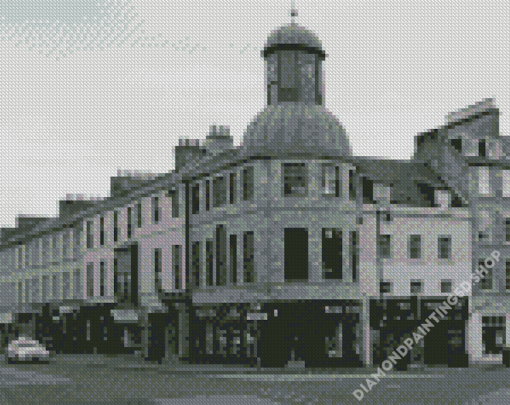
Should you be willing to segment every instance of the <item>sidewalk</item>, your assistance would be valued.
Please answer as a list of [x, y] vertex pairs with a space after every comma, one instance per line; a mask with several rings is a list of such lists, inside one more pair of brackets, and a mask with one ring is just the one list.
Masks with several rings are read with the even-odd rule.
[[[116, 369], [135, 370], [153, 370], [165, 373], [185, 372], [194, 373], [242, 373], [251, 374], [255, 373], [260, 374], [312, 374], [316, 375], [325, 374], [329, 375], [333, 374], [337, 375], [341, 374], [366, 375], [377, 373], [377, 367], [353, 368], [317, 368], [311, 369], [303, 367], [298, 367], [291, 365], [284, 368], [260, 368], [243, 365], [201, 364], [194, 364], [162, 362], [162, 363], [147, 361], [135, 355], [118, 355], [86, 354], [59, 354], [54, 357], [52, 361], [57, 364], [77, 364], [88, 365], [92, 367], [111, 367]], [[393, 368], [387, 374], [418, 375], [437, 374], [454, 371], [481, 370], [493, 370], [496, 368], [503, 368], [503, 366], [494, 364], [486, 365], [476, 364], [472, 364], [466, 368], [432, 367], [410, 368], [406, 371], [397, 371]]]

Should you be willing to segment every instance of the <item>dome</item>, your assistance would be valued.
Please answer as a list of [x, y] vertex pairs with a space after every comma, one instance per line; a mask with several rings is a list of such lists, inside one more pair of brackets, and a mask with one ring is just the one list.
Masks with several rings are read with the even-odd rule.
[[324, 107], [319, 105], [300, 103], [282, 103], [268, 106], [248, 125], [244, 138], [243, 146], [248, 154], [268, 156], [294, 154], [307, 154], [319, 156], [347, 156], [351, 154], [348, 138], [342, 126], [336, 117]]
[[268, 36], [263, 52], [264, 57], [278, 49], [293, 48], [299, 48], [308, 50], [321, 55], [325, 58], [325, 53], [322, 48], [322, 44], [318, 37], [309, 30], [295, 23], [285, 25], [274, 31]]

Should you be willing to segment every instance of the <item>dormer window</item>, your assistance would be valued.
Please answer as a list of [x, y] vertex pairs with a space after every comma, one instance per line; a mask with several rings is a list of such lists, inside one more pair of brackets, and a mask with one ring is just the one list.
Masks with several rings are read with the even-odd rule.
[[339, 185], [339, 167], [332, 165], [322, 165], [322, 183], [323, 193], [326, 195], [331, 195], [339, 197], [340, 188]]
[[440, 208], [449, 208], [450, 198], [448, 190], [435, 190], [435, 205]]
[[453, 139], [450, 141], [452, 146], [459, 152], [457, 153], [462, 153], [462, 139], [460, 138], [456, 139]]

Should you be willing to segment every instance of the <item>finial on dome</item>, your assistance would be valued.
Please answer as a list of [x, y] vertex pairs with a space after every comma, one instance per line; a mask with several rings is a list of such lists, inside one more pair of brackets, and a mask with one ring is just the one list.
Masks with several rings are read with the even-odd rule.
[[298, 11], [296, 7], [295, 6], [295, 1], [293, 0], [291, 0], [291, 8], [290, 12], [291, 18], [291, 23], [294, 24], [297, 22], [295, 20], [298, 15]]

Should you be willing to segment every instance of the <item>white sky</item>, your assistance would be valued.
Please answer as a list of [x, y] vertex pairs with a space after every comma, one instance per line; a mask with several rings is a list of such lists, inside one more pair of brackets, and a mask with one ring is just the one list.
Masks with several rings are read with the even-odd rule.
[[[290, 1], [258, 0], [187, 1], [177, 0], [48, 0], [47, 7], [42, 0], [0, 1], [0, 226], [14, 226], [17, 214], [56, 216], [58, 201], [67, 195], [108, 196], [110, 179], [119, 169], [164, 172], [174, 169], [173, 149], [180, 137], [204, 139], [211, 123], [230, 125], [235, 144], [239, 144], [247, 125], [265, 105], [263, 60], [259, 53], [270, 30], [289, 22]], [[501, 134], [510, 135], [510, 5], [509, 1], [476, 0], [468, 1], [300, 0], [298, 22], [317, 33], [328, 55], [325, 63], [326, 107], [336, 115], [347, 131], [354, 154], [407, 159], [412, 155], [414, 134], [442, 125], [447, 113], [492, 96], [501, 111]]]

